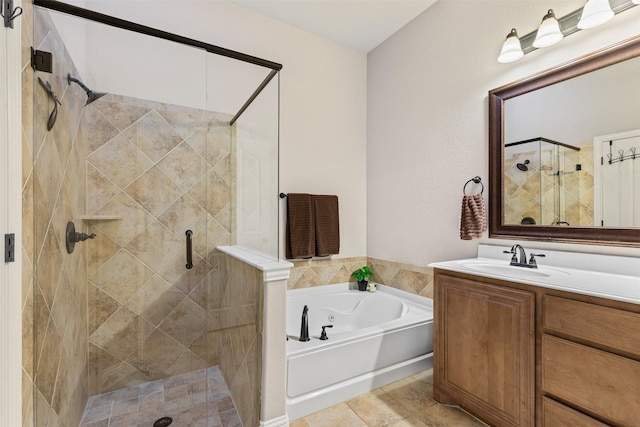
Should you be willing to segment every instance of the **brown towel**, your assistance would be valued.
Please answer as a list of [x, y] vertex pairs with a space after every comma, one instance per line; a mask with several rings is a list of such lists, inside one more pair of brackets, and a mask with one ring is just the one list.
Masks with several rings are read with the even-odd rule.
[[313, 198], [312, 194], [289, 193], [287, 199], [286, 243], [286, 259], [311, 258], [315, 252], [315, 228]]
[[315, 245], [315, 255], [322, 257], [339, 253], [340, 245], [339, 211], [338, 206], [338, 197], [334, 195], [313, 195], [315, 226], [315, 234], [316, 238]]
[[482, 237], [482, 233], [487, 230], [486, 211], [482, 194], [477, 194], [475, 195], [464, 195], [462, 201], [462, 205], [460, 229], [460, 238], [464, 240], [469, 240]]

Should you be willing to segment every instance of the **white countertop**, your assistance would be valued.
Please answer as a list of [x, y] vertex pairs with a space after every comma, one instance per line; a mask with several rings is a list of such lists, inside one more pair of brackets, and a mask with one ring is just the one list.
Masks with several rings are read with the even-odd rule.
[[[640, 258], [546, 250], [533, 250], [534, 253], [545, 253], [545, 258], [537, 257], [538, 269], [533, 269], [509, 265], [511, 255], [501, 253], [511, 247], [487, 245], [479, 245], [477, 258], [438, 262], [428, 265], [434, 268], [476, 275], [576, 293], [632, 303], [640, 304]], [[531, 251], [525, 247], [528, 258]]]

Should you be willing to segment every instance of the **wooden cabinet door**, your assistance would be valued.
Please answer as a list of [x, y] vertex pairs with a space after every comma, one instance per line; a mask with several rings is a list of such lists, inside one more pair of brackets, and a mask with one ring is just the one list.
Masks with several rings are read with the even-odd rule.
[[445, 403], [451, 400], [493, 426], [533, 426], [535, 422], [534, 360], [535, 356], [535, 294], [529, 292], [451, 276], [436, 271], [434, 311], [435, 340], [434, 347], [434, 398]]

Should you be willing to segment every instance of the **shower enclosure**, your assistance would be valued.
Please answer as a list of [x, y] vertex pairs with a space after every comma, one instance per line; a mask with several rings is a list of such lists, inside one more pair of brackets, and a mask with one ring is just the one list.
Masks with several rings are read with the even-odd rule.
[[585, 213], [580, 207], [580, 176], [582, 169], [581, 161], [579, 155], [581, 148], [540, 137], [505, 144], [504, 159], [504, 219], [504, 224], [543, 225], [575, 225], [592, 225], [592, 216], [587, 219]]
[[[34, 426], [155, 425], [203, 425], [258, 425], [260, 397], [260, 289], [229, 280], [234, 265], [224, 261], [216, 246], [238, 244], [278, 258], [278, 72], [280, 65], [65, 4], [44, 0], [34, 2], [32, 44], [37, 62], [45, 66], [24, 70], [25, 104], [33, 105], [33, 113], [24, 114], [34, 124], [23, 144], [32, 164], [25, 166], [25, 268], [33, 271], [26, 304], [34, 309], [25, 326], [24, 384], [33, 384], [33, 394], [25, 398], [33, 407]], [[70, 222], [83, 236], [69, 233]], [[51, 70], [45, 69], [50, 54]]]

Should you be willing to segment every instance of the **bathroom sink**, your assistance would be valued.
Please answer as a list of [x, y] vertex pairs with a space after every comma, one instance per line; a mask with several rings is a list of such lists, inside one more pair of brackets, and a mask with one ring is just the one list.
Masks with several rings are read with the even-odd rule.
[[462, 266], [470, 269], [498, 275], [507, 276], [534, 277], [548, 277], [551, 275], [537, 269], [490, 263], [469, 262], [462, 264]]

